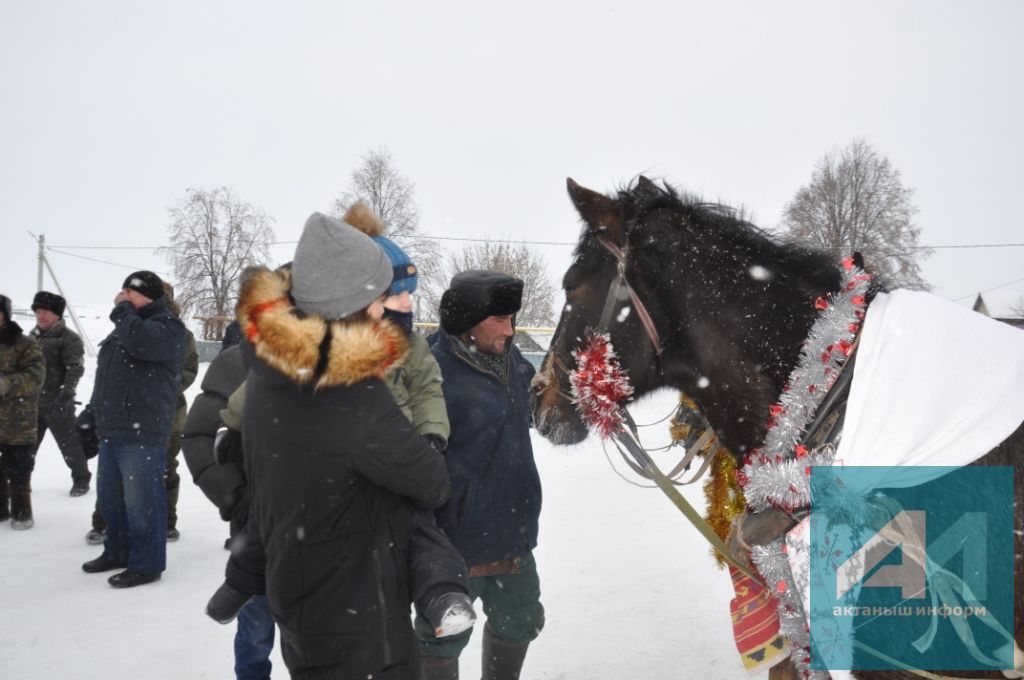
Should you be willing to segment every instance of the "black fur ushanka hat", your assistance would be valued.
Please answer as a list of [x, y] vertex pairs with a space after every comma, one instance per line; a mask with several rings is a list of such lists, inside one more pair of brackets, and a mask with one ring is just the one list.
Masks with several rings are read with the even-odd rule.
[[440, 305], [440, 327], [451, 335], [461, 335], [471, 329], [489, 316], [515, 315], [521, 308], [524, 281], [509, 275], [489, 270], [468, 270], [456, 274], [442, 297]]

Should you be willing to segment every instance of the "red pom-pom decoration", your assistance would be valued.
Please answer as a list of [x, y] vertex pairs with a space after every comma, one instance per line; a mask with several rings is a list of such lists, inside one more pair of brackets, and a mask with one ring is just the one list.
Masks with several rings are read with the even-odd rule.
[[620, 365], [607, 334], [597, 334], [590, 331], [582, 348], [573, 353], [577, 366], [569, 375], [572, 392], [577, 408], [585, 422], [606, 438], [622, 428], [622, 417], [619, 411], [619, 404], [633, 394], [633, 389]]

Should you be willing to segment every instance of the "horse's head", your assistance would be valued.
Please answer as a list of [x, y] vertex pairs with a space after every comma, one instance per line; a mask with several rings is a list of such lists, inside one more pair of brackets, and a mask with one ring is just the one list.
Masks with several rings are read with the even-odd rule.
[[[635, 215], [630, 214], [630, 204], [584, 188], [569, 178], [567, 182], [569, 195], [585, 224], [574, 255], [574, 261], [562, 279], [566, 302], [543, 364], [533, 384], [536, 393], [535, 420], [539, 432], [557, 444], [575, 444], [587, 436], [587, 427], [579, 417], [570, 393], [569, 374], [575, 364], [572, 353], [580, 347], [589, 331], [607, 333], [623, 367], [627, 368], [630, 380], [638, 397], [664, 384], [658, 359], [660, 341], [656, 325], [641, 319], [649, 311], [658, 311], [657, 302], [647, 279], [636, 272], [639, 245], [630, 242], [630, 231]], [[657, 190], [649, 180], [640, 177], [638, 188]], [[621, 269], [625, 274], [628, 286], [616, 284]], [[635, 300], [645, 309], [638, 314]], [[636, 299], [631, 301], [630, 287]], [[652, 246], [652, 240], [641, 247]]]
[[[814, 315], [813, 300], [839, 286], [839, 271], [832, 257], [778, 242], [725, 206], [704, 203], [642, 177], [612, 197], [594, 192], [568, 180], [569, 195], [585, 224], [563, 284], [567, 301], [547, 355], [533, 386], [536, 393], [535, 422], [539, 432], [558, 445], [580, 442], [588, 435], [572, 400], [568, 375], [574, 366], [573, 352], [580, 348], [590, 330], [607, 334], [634, 388], [634, 399], [665, 385], [688, 393], [736, 456], [761, 439], [769, 405], [775, 401], [793, 366]], [[627, 285], [617, 286], [621, 272]]]

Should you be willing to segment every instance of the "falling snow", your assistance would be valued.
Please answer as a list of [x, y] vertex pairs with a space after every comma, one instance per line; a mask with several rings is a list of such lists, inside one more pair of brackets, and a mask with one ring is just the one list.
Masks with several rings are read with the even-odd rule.
[[[570, 449], [556, 447], [530, 432], [544, 489], [540, 544], [536, 552], [547, 619], [545, 629], [531, 646], [524, 671], [537, 680], [627, 678], [678, 680], [681, 667], [702, 680], [723, 680], [747, 676], [734, 649], [728, 605], [732, 593], [728, 574], [717, 569], [704, 542], [658, 490], [630, 485], [616, 475], [595, 436]], [[183, 463], [178, 514], [182, 539], [168, 546], [168, 569], [160, 583], [127, 593], [113, 592], [104, 578], [82, 574], [79, 564], [99, 556], [99, 549], [84, 542], [96, 488], [83, 498], [68, 497], [68, 470], [50, 436], [41, 445], [33, 478], [36, 525], [30, 532], [11, 532], [0, 544], [0, 573], [16, 587], [5, 590], [5, 607], [19, 614], [19, 635], [0, 638], [0, 664], [5, 678], [75, 678], [79, 680], [116, 680], [232, 677], [234, 625], [218, 626], [202, 614], [207, 599], [223, 580], [227, 526], [187, 473]], [[639, 402], [633, 412], [641, 422], [653, 422], [673, 408], [678, 395], [664, 391]], [[479, 677], [482, 618], [461, 661], [464, 677]], [[632, 651], [627, 655], [608, 648], [607, 621], [617, 622], [617, 640]], [[116, 631], [118, 663], [103, 663], [96, 651], [111, 649], [111, 631]], [[667, 444], [667, 432], [655, 427], [644, 439], [651, 448]], [[89, 360], [79, 393], [90, 394], [94, 360]], [[278, 648], [274, 648], [274, 677], [287, 677]], [[683, 489], [692, 504], [704, 503], [700, 488]], [[187, 396], [193, 399], [203, 378], [202, 372]]]

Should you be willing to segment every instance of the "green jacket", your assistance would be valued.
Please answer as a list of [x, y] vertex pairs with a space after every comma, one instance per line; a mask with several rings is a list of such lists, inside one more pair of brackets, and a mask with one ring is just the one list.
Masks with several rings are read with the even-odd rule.
[[40, 346], [32, 339], [23, 333], [21, 327], [15, 321], [7, 320], [0, 329], [0, 445], [31, 445], [36, 443], [38, 402], [40, 391], [45, 378], [45, 364]]
[[180, 378], [179, 390], [176, 405], [175, 417], [172, 426], [172, 432], [179, 433], [183, 430], [187, 414], [187, 401], [183, 393], [193, 384], [197, 376], [199, 365], [197, 347], [193, 333], [187, 330], [187, 343], [184, 358], [184, 362]]
[[[433, 434], [447, 441], [450, 433], [450, 427], [443, 394], [440, 370], [425, 338], [420, 333], [413, 333], [410, 339], [410, 352], [405, 363], [388, 374], [385, 379], [399, 407], [421, 436]], [[226, 427], [240, 431], [244, 405], [245, 382], [229, 398], [228, 407], [219, 413]]]

